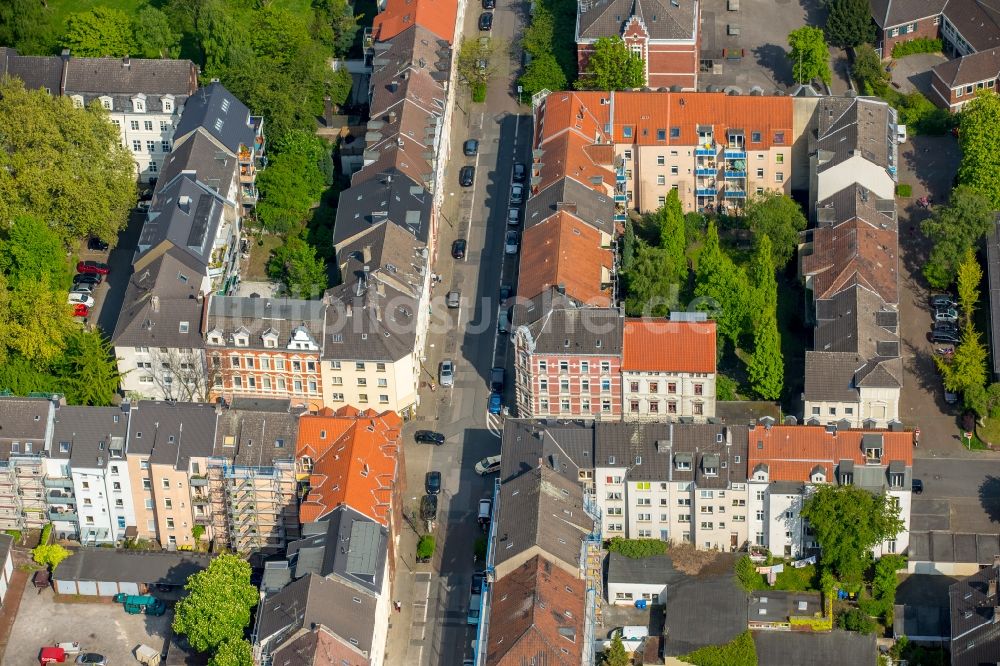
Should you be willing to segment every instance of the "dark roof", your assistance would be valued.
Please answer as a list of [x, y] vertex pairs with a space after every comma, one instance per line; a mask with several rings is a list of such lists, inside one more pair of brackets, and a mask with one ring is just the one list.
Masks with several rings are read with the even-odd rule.
[[984, 566], [993, 562], [994, 558], [1000, 555], [1000, 535], [993, 533], [978, 534], [967, 533], [911, 531], [908, 553], [910, 561], [958, 563], [975, 563]]
[[569, 356], [585, 355], [594, 356], [620, 356], [622, 352], [624, 317], [619, 310], [612, 308], [571, 308], [553, 307], [526, 326], [521, 326], [517, 334], [524, 334], [531, 337], [530, 347], [536, 354], [563, 354]]
[[202, 133], [195, 133], [192, 137], [176, 146], [165, 159], [159, 173], [154, 202], [160, 198], [160, 193], [183, 172], [193, 172], [197, 180], [220, 194], [223, 198], [228, 197], [231, 184], [236, 177], [238, 166], [237, 157], [222, 149], [213, 141]]
[[983, 51], [1000, 46], [1000, 9], [993, 3], [982, 0], [948, 0], [943, 12], [948, 21], [952, 23], [961, 35], [972, 47], [976, 51]]
[[686, 654], [702, 647], [724, 644], [746, 629], [747, 594], [739, 587], [732, 572], [721, 575], [702, 575], [695, 577], [684, 575], [669, 585], [666, 593], [665, 624], [666, 639], [664, 650], [665, 655], [674, 656]]
[[[432, 33], [426, 31], [421, 43], [414, 29], [409, 29], [389, 42], [379, 42], [375, 48], [371, 77], [370, 118], [378, 120], [394, 110], [397, 114], [422, 113], [427, 120], [443, 112], [446, 96], [445, 83], [448, 76], [450, 47], [444, 42], [434, 39]], [[386, 126], [376, 122], [375, 128], [369, 125], [370, 129], [380, 129]]]
[[149, 454], [151, 464], [172, 464], [179, 470], [188, 470], [190, 457], [208, 457], [212, 455], [215, 441], [217, 412], [214, 405], [202, 403], [151, 401], [140, 401], [132, 405], [128, 441], [128, 454]]
[[421, 290], [425, 279], [427, 260], [426, 244], [414, 236], [411, 230], [388, 221], [382, 221], [371, 226], [338, 245], [336, 252], [337, 263], [344, 282], [353, 282], [367, 273], [375, 273], [382, 279], [389, 280], [399, 288], [415, 294]]
[[882, 356], [899, 356], [898, 311], [884, 302], [876, 293], [859, 286], [855, 286], [836, 295], [816, 302], [816, 327], [814, 331], [814, 348], [818, 351], [855, 353], [867, 358]]
[[293, 569], [292, 575], [295, 579], [311, 573], [326, 577], [336, 577], [375, 596], [381, 593], [386, 568], [388, 535], [387, 528], [342, 504], [318, 521], [304, 524], [302, 528], [303, 538], [288, 544], [287, 556]]
[[358, 593], [353, 587], [337, 579], [326, 578], [313, 574], [309, 574], [289, 584], [280, 591], [264, 600], [263, 607], [259, 612], [258, 636], [267, 651], [273, 651], [303, 628], [310, 628], [314, 625], [323, 625], [333, 633], [349, 641], [367, 655], [371, 653], [375, 621], [376, 597]]
[[939, 15], [949, 0], [869, 0], [872, 15], [876, 23], [883, 29], [909, 23], [915, 20]]
[[838, 630], [829, 633], [760, 631], [753, 634], [759, 666], [840, 666], [847, 664], [862, 666], [875, 666], [878, 654], [875, 634], [868, 635]]
[[852, 183], [821, 201], [817, 202], [816, 207], [817, 227], [837, 226], [858, 217], [872, 226], [885, 229], [898, 230], [895, 201], [891, 199], [881, 199], [873, 192], [860, 183]]
[[794, 592], [768, 589], [751, 593], [748, 605], [748, 622], [787, 622], [790, 616], [804, 616], [809, 617], [822, 612], [822, 599], [820, 594], [815, 592]]
[[1000, 600], [997, 595], [1000, 582], [1000, 564], [995, 563], [952, 585], [949, 590], [951, 626], [951, 665], [956, 666], [978, 666], [985, 663], [995, 663], [1000, 661]]
[[369, 279], [351, 276], [352, 280], [327, 291], [326, 298], [331, 304], [327, 311], [326, 337], [323, 352], [323, 359], [355, 361], [395, 362], [413, 353], [416, 336], [415, 320], [419, 305], [418, 300], [408, 293], [396, 289], [379, 274], [371, 274]]
[[777, 420], [782, 416], [779, 403], [764, 401], [716, 401], [716, 414], [712, 422], [735, 425], [756, 422], [763, 417], [770, 417]]
[[250, 109], [218, 82], [213, 82], [189, 96], [174, 135], [174, 142], [177, 143], [190, 133], [202, 129], [213, 137], [233, 154], [237, 154], [241, 145], [248, 148], [254, 145], [256, 130], [251, 124]]
[[226, 200], [216, 190], [201, 183], [191, 174], [184, 174], [158, 192], [141, 232], [138, 244], [139, 257], [165, 241], [188, 252], [195, 260], [204, 265], [203, 272], [208, 270], [218, 230], [223, 225]]
[[525, 206], [524, 223], [525, 230], [543, 221], [560, 210], [567, 210], [582, 221], [609, 235], [614, 235], [614, 203], [612, 198], [593, 189], [570, 177], [564, 177], [529, 198]]
[[991, 79], [996, 79], [1000, 70], [1000, 49], [991, 49], [962, 57], [954, 58], [934, 66], [931, 71], [937, 76], [950, 88], [956, 88]]
[[554, 469], [570, 481], [579, 482], [579, 470], [594, 470], [594, 430], [592, 422], [564, 422], [507, 418], [504, 424], [500, 478], [503, 484], [537, 467], [539, 459], [546, 465]]
[[271, 663], [281, 666], [351, 666], [367, 666], [371, 663], [368, 658], [346, 640], [332, 633], [323, 626], [318, 626], [310, 630], [302, 628], [294, 638], [286, 643], [272, 655]]
[[[118, 407], [99, 407], [65, 406], [56, 411], [52, 445], [53, 457], [65, 457], [70, 458], [73, 469], [86, 468], [105, 468], [109, 460], [116, 459], [124, 460], [128, 425], [128, 414]], [[68, 444], [68, 452], [63, 452], [64, 444]]]
[[65, 94], [120, 95], [130, 95], [140, 93], [147, 95], [172, 95], [182, 98], [177, 101], [178, 108], [183, 102], [183, 97], [193, 94], [197, 88], [197, 68], [191, 60], [163, 59], [70, 57], [67, 64], [64, 84]]
[[[258, 466], [268, 466], [276, 460], [293, 460], [295, 454], [298, 429], [298, 415], [290, 413], [290, 400], [236, 400], [218, 415], [213, 455], [230, 459], [237, 465]], [[272, 403], [268, 404], [255, 404], [251, 403]]]
[[[447, 41], [439, 38], [431, 31], [421, 25], [414, 23], [411, 27], [384, 41], [378, 41], [373, 44], [372, 67], [372, 86], [384, 85], [387, 78], [393, 78], [407, 72], [427, 75], [440, 82], [447, 82], [452, 48]], [[373, 106], [372, 116], [378, 115], [377, 106]]]
[[612, 551], [608, 557], [608, 570], [607, 577], [608, 583], [659, 584], [665, 585], [678, 576], [670, 558], [665, 555], [652, 556], [638, 559], [628, 557]]
[[697, 0], [597, 0], [579, 3], [578, 24], [579, 38], [594, 40], [603, 37], [620, 37], [623, 30], [633, 16], [638, 19], [652, 40], [680, 40], [695, 41], [697, 34]]
[[[320, 353], [322, 346], [326, 305], [321, 301], [284, 298], [265, 298], [230, 296], [211, 296], [205, 327], [206, 345], [208, 349], [234, 346], [234, 339], [238, 334], [247, 336], [248, 342], [247, 349], [267, 349], [265, 341], [274, 339], [275, 349]], [[221, 337], [222, 345], [212, 342], [215, 337]]]
[[847, 352], [806, 351], [805, 387], [804, 398], [811, 401], [834, 401], [853, 402], [858, 400], [858, 387], [874, 387], [897, 388], [901, 386], [902, 364], [900, 357], [866, 359], [859, 355]]
[[0, 396], [0, 460], [7, 460], [11, 452], [11, 443], [15, 441], [21, 443], [20, 454], [25, 452], [23, 444], [26, 441], [32, 442], [34, 453], [40, 453], [48, 438], [50, 423], [54, 402], [45, 398], [24, 398]]
[[852, 98], [822, 97], [817, 106], [818, 129], [816, 145], [818, 163], [817, 172], [821, 173], [858, 154], [871, 163], [887, 168], [895, 166], [896, 154], [895, 136], [888, 126], [894, 122], [894, 113], [887, 103], [877, 98]]
[[[176, 348], [202, 348], [204, 344], [201, 329], [203, 303], [198, 300], [204, 267], [199, 265], [193, 256], [184, 250], [172, 247], [156, 257], [153, 250], [137, 263], [128, 285], [112, 339], [116, 346], [130, 347], [141, 346]], [[179, 322], [189, 321], [187, 333], [181, 330]]]
[[893, 633], [897, 636], [905, 635], [914, 639], [921, 637], [927, 637], [938, 640], [950, 640], [950, 611], [948, 607], [929, 605], [895, 604], [894, 611]]
[[60, 564], [53, 575], [53, 580], [127, 582], [151, 585], [160, 584], [183, 586], [187, 581], [188, 577], [208, 567], [213, 556], [188, 552], [144, 551], [123, 551], [101, 548], [81, 548]]
[[387, 220], [403, 228], [424, 244], [428, 242], [432, 203], [432, 195], [423, 186], [395, 168], [390, 168], [366, 180], [358, 182], [340, 193], [332, 242], [338, 248], [346, 241], [350, 240], [379, 222]]
[[61, 89], [63, 70], [63, 62], [61, 58], [54, 56], [21, 56], [14, 48], [0, 47], [0, 77], [5, 75], [15, 77], [23, 81], [26, 89], [45, 89], [52, 94], [59, 94]]

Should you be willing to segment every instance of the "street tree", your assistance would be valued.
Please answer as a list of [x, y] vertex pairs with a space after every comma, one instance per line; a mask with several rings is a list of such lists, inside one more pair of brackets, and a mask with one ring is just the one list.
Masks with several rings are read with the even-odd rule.
[[1000, 157], [995, 149], [997, 127], [1000, 127], [1000, 98], [990, 88], [977, 91], [976, 96], [964, 106], [959, 117], [959, 143], [962, 155], [957, 174], [958, 182], [969, 187], [987, 199], [993, 211], [1000, 209], [1000, 180], [996, 176], [1000, 171]]
[[894, 539], [905, 527], [900, 517], [900, 509], [887, 493], [873, 493], [854, 485], [838, 486], [821, 484], [806, 500], [800, 514], [815, 532], [821, 550], [822, 566], [830, 571], [841, 581], [852, 587], [861, 585], [865, 571], [869, 563], [871, 550], [886, 540]]
[[843, 48], [856, 47], [860, 45], [873, 43], [875, 38], [875, 26], [872, 20], [871, 9], [867, 0], [832, 0], [828, 5], [829, 11], [827, 21], [824, 27], [827, 40], [835, 46]]
[[180, 50], [180, 34], [174, 30], [167, 15], [159, 9], [147, 5], [138, 11], [134, 24], [134, 37], [135, 51], [134, 55], [146, 58], [176, 58]]
[[485, 86], [496, 70], [493, 57], [496, 50], [494, 40], [487, 38], [462, 39], [459, 49], [456, 64], [456, 68], [463, 81], [471, 88], [477, 85]]
[[968, 250], [976, 247], [981, 239], [992, 228], [993, 218], [991, 204], [985, 196], [968, 186], [960, 186], [953, 190], [948, 204], [938, 208], [931, 217], [922, 223], [921, 229], [931, 242], [930, 255], [922, 270], [927, 281], [933, 288], [946, 289], [954, 280], [960, 263]]
[[253, 656], [253, 649], [250, 643], [244, 639], [240, 638], [228, 640], [221, 644], [215, 653], [209, 661], [207, 666], [250, 666], [254, 663]]
[[748, 225], [757, 237], [767, 235], [771, 241], [774, 265], [779, 270], [783, 270], [794, 255], [799, 239], [799, 233], [807, 227], [807, 221], [801, 208], [793, 199], [779, 192], [773, 191], [752, 196], [746, 206], [745, 218]]
[[687, 282], [688, 270], [686, 254], [686, 229], [684, 212], [677, 191], [672, 189], [667, 196], [664, 204], [655, 214], [660, 233], [660, 247], [664, 250], [672, 272], [669, 277], [674, 281], [682, 285]]
[[597, 39], [587, 62], [586, 70], [576, 83], [577, 89], [602, 90], [626, 90], [640, 88], [646, 84], [644, 59], [632, 51], [620, 37], [603, 37]]
[[258, 602], [258, 593], [251, 581], [251, 568], [247, 562], [232, 554], [222, 554], [212, 560], [207, 568], [189, 577], [185, 587], [187, 595], [176, 604], [172, 628], [176, 632], [185, 636], [192, 647], [199, 652], [214, 652], [225, 643], [242, 639], [245, 627], [250, 623], [251, 611]]
[[763, 400], [776, 400], [780, 398], [783, 387], [783, 374], [784, 370], [780, 334], [778, 330], [775, 311], [772, 309], [766, 312], [754, 329], [754, 349], [747, 364], [748, 378], [755, 393]]
[[934, 359], [942, 375], [944, 387], [952, 393], [960, 393], [972, 403], [976, 403], [980, 393], [986, 385], [987, 377], [987, 351], [974, 325], [970, 323], [962, 328], [960, 341], [949, 358], [935, 355]]
[[983, 276], [983, 272], [974, 250], [970, 247], [966, 251], [965, 255], [958, 267], [957, 276], [957, 283], [958, 301], [962, 314], [964, 326], [972, 326], [972, 315], [979, 301], [979, 289]]
[[96, 57], [108, 56], [115, 57], [123, 57], [136, 52], [132, 20], [125, 12], [114, 8], [99, 5], [91, 9], [70, 15], [66, 20], [67, 32], [63, 39], [63, 45], [71, 50], [72, 54], [77, 56]]
[[520, 78], [519, 83], [522, 87], [524, 94], [530, 97], [543, 90], [555, 91], [565, 89], [567, 84], [566, 76], [555, 57], [550, 53], [545, 53], [534, 56]]
[[791, 49], [788, 56], [792, 65], [794, 81], [798, 83], [808, 83], [815, 79], [821, 80], [828, 85], [832, 81], [829, 63], [829, 51], [821, 28], [810, 26], [804, 26], [791, 32], [788, 37], [788, 42]]

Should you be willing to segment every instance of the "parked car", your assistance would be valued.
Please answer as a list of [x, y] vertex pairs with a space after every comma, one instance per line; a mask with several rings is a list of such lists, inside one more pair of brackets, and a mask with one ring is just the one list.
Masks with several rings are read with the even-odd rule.
[[482, 0], [482, 8], [485, 10], [491, 10], [495, 9], [496, 5], [496, 0]]
[[465, 256], [467, 245], [467, 240], [460, 238], [453, 241], [451, 253], [454, 259], [463, 259]]
[[932, 330], [935, 332], [942, 331], [948, 331], [957, 333], [959, 329], [957, 323], [951, 322], [937, 322], [933, 324]]
[[450, 387], [454, 385], [454, 367], [453, 363], [449, 358], [441, 362], [439, 370], [439, 382], [442, 387]]
[[505, 384], [505, 368], [499, 366], [491, 368], [490, 374], [489, 385], [490, 390], [496, 392], [502, 392]]
[[517, 254], [519, 243], [519, 236], [517, 231], [510, 230], [505, 234], [505, 245], [504, 247], [505, 253], [510, 255]]
[[493, 456], [489, 456], [476, 463], [475, 468], [476, 473], [483, 476], [490, 474], [500, 472], [501, 455], [495, 455]]
[[441, 489], [441, 473], [438, 471], [428, 471], [425, 476], [425, 493], [428, 495], [437, 495]]
[[519, 162], [514, 164], [513, 170], [513, 174], [512, 178], [515, 183], [520, 183], [525, 181], [527, 172], [525, 164]]
[[109, 247], [109, 244], [96, 237], [89, 237], [87, 245], [88, 249], [94, 251], [107, 251]]
[[511, 285], [507, 284], [501, 284], [499, 292], [499, 296], [501, 304], [507, 300], [512, 294], [512, 289]]
[[944, 308], [935, 310], [934, 315], [934, 322], [942, 322], [953, 323], [957, 322], [959, 317], [957, 309], [953, 308]]
[[455, 309], [460, 307], [461, 296], [459, 291], [452, 291], [447, 294], [446, 301], [447, 307], [451, 309]]
[[79, 303], [73, 306], [73, 317], [85, 317], [89, 316], [90, 310], [88, 306], [83, 303]]
[[67, 303], [74, 306], [81, 304], [85, 305], [89, 308], [93, 308], [94, 302], [93, 297], [87, 294], [76, 292], [69, 292]]
[[95, 285], [87, 284], [74, 283], [70, 293], [78, 293], [88, 295], [92, 295], [95, 287]]
[[932, 343], [945, 343], [956, 344], [960, 342], [960, 337], [957, 330], [936, 330], [932, 332], [931, 339]]
[[520, 213], [519, 209], [515, 207], [508, 208], [507, 224], [517, 226], [520, 222]]
[[474, 184], [475, 172], [475, 167], [467, 165], [461, 168], [459, 176], [459, 182], [462, 187], [470, 187]]
[[421, 519], [427, 521], [433, 521], [437, 519], [438, 499], [438, 495], [424, 495], [421, 500], [420, 513]]
[[106, 666], [108, 662], [106, 657], [97, 653], [83, 653], [76, 657], [75, 664], [85, 664], [93, 666]]
[[78, 273], [98, 273], [105, 275], [110, 272], [110, 268], [108, 264], [95, 261], [88, 260], [86, 261], [79, 261], [76, 268]]
[[511, 190], [510, 203], [515, 205], [523, 203], [524, 197], [524, 189], [523, 185], [519, 184], [513, 184]]
[[493, 19], [493, 13], [488, 11], [481, 14], [479, 18], [478, 25], [480, 31], [489, 31], [492, 29]]
[[414, 433], [414, 440], [418, 443], [427, 443], [437, 445], [445, 444], [445, 435], [438, 432], [427, 430], [419, 430]]
[[491, 520], [492, 514], [492, 500], [487, 498], [479, 499], [478, 512], [478, 522], [482, 525], [488, 524]]
[[74, 285], [79, 284], [98, 285], [103, 282], [103, 275], [96, 273], [79, 273], [74, 276], [73, 281]]
[[922, 494], [923, 490], [923, 485], [922, 480], [918, 479], [913, 479], [911, 487], [913, 494]]
[[488, 413], [490, 414], [497, 415], [501, 413], [502, 409], [502, 396], [498, 393], [494, 392], [490, 394], [488, 401]]
[[945, 387], [944, 392], [944, 399], [946, 403], [950, 405], [958, 403], [958, 395], [949, 391]]
[[467, 624], [472, 625], [478, 625], [481, 611], [481, 595], [475, 594], [470, 596], [469, 610], [467, 616]]
[[953, 307], [957, 307], [957, 304], [950, 294], [942, 293], [931, 295], [930, 300], [931, 307], [938, 308], [944, 307], [946, 308]]
[[478, 151], [479, 142], [474, 139], [469, 139], [464, 142], [463, 147], [463, 151], [464, 155], [472, 157], [476, 155]]
[[498, 332], [501, 334], [505, 334], [509, 333], [510, 327], [510, 308], [503, 307], [499, 309], [498, 320]]
[[485, 577], [485, 573], [474, 573], [472, 577], [471, 590], [471, 594], [481, 594]]

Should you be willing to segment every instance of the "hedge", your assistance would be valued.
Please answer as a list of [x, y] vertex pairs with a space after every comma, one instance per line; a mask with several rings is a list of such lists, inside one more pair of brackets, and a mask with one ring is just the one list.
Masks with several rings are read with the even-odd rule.
[[474, 82], [471, 89], [472, 99], [473, 103], [482, 103], [486, 101], [487, 89], [487, 84], [480, 82]]
[[634, 559], [640, 559], [663, 554], [667, 551], [667, 546], [666, 542], [656, 539], [626, 539], [619, 537], [613, 537], [609, 543], [608, 550], [625, 556]]
[[757, 666], [758, 661], [754, 642], [750, 631], [744, 631], [727, 644], [720, 646], [709, 646], [679, 657], [681, 661], [699, 666]]
[[912, 197], [912, 185], [905, 183], [899, 183], [896, 187], [896, 196], [904, 198]]
[[893, 47], [891, 54], [893, 58], [898, 58], [913, 54], [924, 53], [940, 53], [943, 49], [943, 44], [941, 39], [934, 39], [921, 37], [914, 39], [896, 43]]

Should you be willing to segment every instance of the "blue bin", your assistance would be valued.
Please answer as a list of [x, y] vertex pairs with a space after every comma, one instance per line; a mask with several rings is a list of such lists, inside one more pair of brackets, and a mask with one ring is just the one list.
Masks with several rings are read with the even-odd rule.
[[647, 605], [647, 600], [645, 599], [640, 599], [635, 601], [635, 606], [636, 608], [641, 610], [646, 609]]

